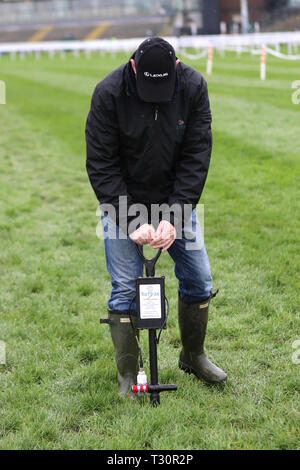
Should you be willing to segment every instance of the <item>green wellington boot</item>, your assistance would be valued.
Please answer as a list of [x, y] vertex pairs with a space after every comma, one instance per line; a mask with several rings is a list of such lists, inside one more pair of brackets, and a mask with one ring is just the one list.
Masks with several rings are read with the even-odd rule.
[[131, 387], [136, 381], [138, 369], [138, 352], [139, 354], [138, 344], [135, 336], [136, 318], [135, 316], [131, 316], [131, 322], [128, 313], [115, 313], [111, 314], [109, 311], [108, 318], [108, 322], [110, 326], [110, 330], [115, 352], [115, 357], [118, 373], [119, 395], [131, 395]]
[[178, 304], [179, 324], [182, 344], [183, 348], [180, 354], [179, 363], [179, 368], [188, 373], [193, 373], [199, 379], [210, 384], [218, 384], [227, 380], [227, 374], [212, 363], [206, 356], [204, 352], [204, 343], [207, 327], [209, 306], [211, 298], [199, 303], [187, 303], [182, 301], [179, 296]]

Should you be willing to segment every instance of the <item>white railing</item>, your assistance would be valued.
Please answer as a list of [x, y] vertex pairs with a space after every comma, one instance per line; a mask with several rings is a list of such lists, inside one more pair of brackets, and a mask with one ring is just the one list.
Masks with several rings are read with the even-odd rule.
[[[291, 32], [289, 33], [266, 33], [242, 35], [193, 36], [179, 37], [167, 37], [166, 40], [170, 42], [176, 50], [183, 48], [191, 48], [197, 51], [212, 46], [218, 50], [236, 50], [237, 52], [245, 50], [252, 50], [259, 48], [263, 45], [270, 46], [288, 45], [290, 47], [300, 45], [300, 32]], [[19, 54], [23, 54], [35, 52], [46, 52], [53, 53], [66, 50], [73, 51], [85, 51], [90, 52], [95, 51], [112, 52], [125, 51], [129, 52], [137, 48], [138, 46], [145, 38], [135, 38], [131, 39], [125, 39], [82, 41], [64, 41], [13, 43], [0, 43], [0, 54], [10, 53]]]

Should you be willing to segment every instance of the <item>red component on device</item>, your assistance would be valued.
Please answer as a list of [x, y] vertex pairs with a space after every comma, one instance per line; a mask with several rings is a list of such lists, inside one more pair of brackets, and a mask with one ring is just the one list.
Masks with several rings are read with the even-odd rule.
[[134, 384], [132, 387], [132, 391], [134, 394], [137, 393], [149, 393], [148, 386], [148, 384], [144, 385], [138, 385]]

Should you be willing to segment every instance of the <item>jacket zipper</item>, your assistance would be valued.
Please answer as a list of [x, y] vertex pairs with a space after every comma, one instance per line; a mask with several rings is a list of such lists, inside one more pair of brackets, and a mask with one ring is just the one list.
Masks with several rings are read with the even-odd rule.
[[154, 120], [157, 121], [158, 117], [159, 108], [158, 105], [155, 105], [155, 111]]

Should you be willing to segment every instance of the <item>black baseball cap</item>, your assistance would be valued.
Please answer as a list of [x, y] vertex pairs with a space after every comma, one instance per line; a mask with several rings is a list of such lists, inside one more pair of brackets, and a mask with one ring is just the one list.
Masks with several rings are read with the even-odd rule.
[[176, 56], [175, 51], [171, 44], [159, 37], [151, 37], [142, 42], [135, 54], [135, 60], [137, 87], [137, 91], [141, 101], [157, 103], [171, 101], [174, 95], [176, 79]]

